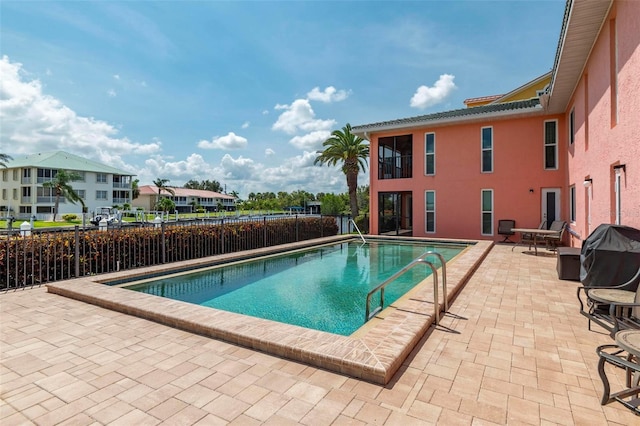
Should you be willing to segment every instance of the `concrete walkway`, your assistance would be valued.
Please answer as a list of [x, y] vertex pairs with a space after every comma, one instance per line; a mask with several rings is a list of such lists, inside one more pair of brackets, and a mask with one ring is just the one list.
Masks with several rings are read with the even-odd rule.
[[[616, 402], [603, 407], [599, 404], [602, 386], [596, 370], [595, 346], [612, 341], [603, 330], [587, 331], [587, 320], [579, 314], [575, 292], [578, 283], [558, 280], [553, 255], [532, 256], [523, 248], [497, 244], [457, 298], [439, 328], [430, 331], [387, 386], [381, 386], [171, 328], [48, 293], [43, 287], [0, 294], [1, 321], [0, 326], [0, 422], [3, 426], [32, 424], [49, 425], [244, 424], [304, 424], [311, 425], [338, 424], [467, 425], [508, 424], [640, 425], [640, 419]], [[620, 384], [620, 376], [611, 382], [615, 390]]]

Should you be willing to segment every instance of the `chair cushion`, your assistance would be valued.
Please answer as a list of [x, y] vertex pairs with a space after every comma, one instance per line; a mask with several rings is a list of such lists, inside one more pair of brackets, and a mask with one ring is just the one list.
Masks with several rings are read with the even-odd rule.
[[636, 292], [614, 289], [609, 289], [604, 288], [600, 289], [592, 289], [588, 291], [588, 296], [589, 298], [601, 303], [608, 303], [631, 304], [635, 301]]

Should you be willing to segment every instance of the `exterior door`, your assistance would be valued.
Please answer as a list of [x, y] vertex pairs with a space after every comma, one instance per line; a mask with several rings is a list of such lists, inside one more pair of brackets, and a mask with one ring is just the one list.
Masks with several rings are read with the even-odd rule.
[[542, 211], [541, 213], [543, 221], [544, 219], [547, 223], [547, 228], [549, 228], [553, 221], [560, 220], [560, 188], [548, 188], [546, 189], [542, 189]]

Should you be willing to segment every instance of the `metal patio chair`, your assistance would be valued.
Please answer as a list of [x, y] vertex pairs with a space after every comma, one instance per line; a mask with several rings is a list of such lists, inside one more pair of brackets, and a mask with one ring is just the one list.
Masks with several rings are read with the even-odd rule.
[[[640, 330], [627, 330], [618, 332], [615, 336], [615, 344], [601, 345], [595, 350], [599, 357], [598, 368], [598, 372], [601, 378], [603, 385], [603, 395], [601, 401], [601, 405], [605, 405], [615, 401], [619, 402], [636, 414], [640, 416], [640, 365], [639, 361], [640, 357]], [[617, 392], [611, 393], [611, 386], [605, 370], [606, 364], [608, 364], [625, 371], [625, 387]]]
[[506, 242], [511, 243], [515, 243], [509, 238], [515, 234], [512, 230], [515, 226], [515, 220], [507, 219], [502, 219], [504, 220], [499, 220], [498, 225], [498, 234], [504, 236], [504, 239], [500, 242], [504, 243]]
[[[589, 319], [588, 327], [590, 331], [592, 321], [609, 331], [613, 338], [620, 329], [640, 329], [640, 267], [633, 277], [625, 283], [615, 286], [578, 286], [577, 295], [580, 306], [580, 313]], [[585, 292], [587, 311], [581, 296], [581, 292]]]

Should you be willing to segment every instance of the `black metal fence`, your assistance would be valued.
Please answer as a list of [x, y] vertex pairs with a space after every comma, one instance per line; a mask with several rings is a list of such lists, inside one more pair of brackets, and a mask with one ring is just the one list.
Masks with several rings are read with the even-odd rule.
[[351, 232], [349, 221], [340, 217], [322, 216], [285, 216], [273, 217], [266, 216], [258, 218], [242, 218], [199, 220], [177, 222], [149, 223], [109, 227], [105, 229], [76, 227], [53, 230], [12, 230], [0, 235], [0, 291], [42, 284], [55, 281], [132, 269], [290, 243]]

